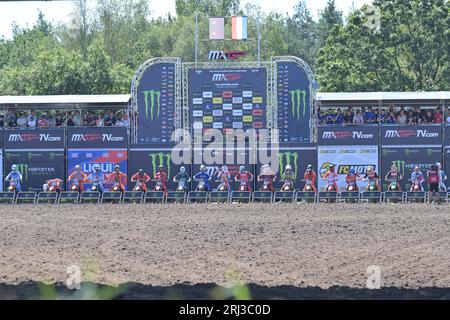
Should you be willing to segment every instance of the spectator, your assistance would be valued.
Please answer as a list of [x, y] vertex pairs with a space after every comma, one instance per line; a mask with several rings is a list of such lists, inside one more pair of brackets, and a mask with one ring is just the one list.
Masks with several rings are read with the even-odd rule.
[[386, 123], [390, 124], [394, 124], [398, 121], [395, 120], [397, 119], [394, 112], [392, 112], [394, 111], [390, 112], [387, 118], [387, 119]]
[[408, 121], [408, 117], [404, 109], [401, 109], [401, 110], [397, 119], [397, 123], [400, 125], [407, 125]]
[[72, 122], [74, 123], [74, 126], [81, 126], [82, 123], [80, 113], [79, 111], [76, 111], [72, 118]]
[[366, 123], [371, 124], [375, 124], [377, 120], [377, 116], [376, 115], [373, 111], [372, 107], [369, 107], [367, 111], [367, 112], [364, 113], [364, 119]]
[[329, 112], [326, 117], [326, 124], [329, 125], [333, 125], [335, 122], [335, 116], [333, 112], [334, 111], [329, 111]]
[[103, 127], [104, 125], [104, 117], [103, 113], [100, 113], [98, 116], [97, 120], [96, 121], [96, 126], [99, 127]]
[[426, 123], [433, 123], [433, 116], [431, 111], [427, 111], [424, 116], [423, 118], [423, 122]]
[[364, 118], [361, 112], [358, 112], [353, 119], [353, 124], [360, 125], [364, 124]]
[[447, 115], [446, 122], [449, 123], [450, 123], [450, 107], [449, 107], [447, 112], [448, 116]]
[[8, 112], [5, 118], [6, 123], [8, 127], [16, 127], [17, 123], [16, 122], [16, 117], [15, 113], [11, 110], [8, 110]]
[[5, 124], [4, 117], [4, 115], [0, 115], [0, 127], [3, 128]]
[[337, 115], [336, 113], [334, 124], [338, 125], [342, 125], [344, 122], [344, 116], [341, 109], [337, 109]]
[[46, 114], [47, 113], [44, 113], [38, 118], [37, 123], [39, 128], [44, 128], [48, 126], [48, 118]]
[[29, 128], [36, 128], [37, 124], [36, 118], [32, 116], [29, 116], [28, 118], [28, 122], [27, 124]]
[[37, 119], [38, 118], [36, 114], [35, 110], [31, 110], [31, 111], [28, 117], [28, 121], [30, 121], [30, 118], [35, 119]]
[[354, 115], [352, 113], [350, 109], [348, 109], [345, 114], [344, 117], [344, 123], [347, 124], [351, 124], [353, 123], [353, 119]]
[[130, 123], [129, 118], [127, 114], [124, 114], [123, 116], [122, 123], [123, 121], [123, 126], [128, 127], [130, 126]]
[[24, 113], [20, 113], [19, 116], [16, 121], [17, 125], [17, 127], [22, 128], [26, 128], [27, 126], [27, 118]]
[[64, 126], [64, 120], [62, 115], [60, 114], [59, 113], [56, 117], [55, 122], [56, 127], [58, 127], [59, 128]]
[[74, 127], [75, 125], [74, 121], [73, 120], [72, 116], [69, 116], [67, 120], [66, 126], [67, 125], [69, 127]]
[[443, 117], [439, 107], [435, 110], [435, 111], [433, 115], [433, 119], [435, 124], [442, 124], [443, 120]]
[[378, 121], [381, 123], [386, 123], [387, 121], [388, 115], [385, 111], [384, 109], [381, 109], [380, 113], [378, 117]]

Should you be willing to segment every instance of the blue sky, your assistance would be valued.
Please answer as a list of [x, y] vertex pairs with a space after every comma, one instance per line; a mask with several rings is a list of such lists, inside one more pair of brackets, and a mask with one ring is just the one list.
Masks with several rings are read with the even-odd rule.
[[[7, 38], [11, 37], [11, 24], [15, 21], [20, 27], [31, 26], [35, 22], [38, 14], [38, 10], [42, 11], [48, 20], [55, 22], [69, 22], [69, 17], [72, 7], [71, 1], [62, 1], [24, 1], [0, 2], [0, 37], [3, 36]], [[241, 0], [242, 6], [250, 2], [259, 5], [264, 12], [276, 11], [282, 13], [286, 13], [291, 12], [298, 0]], [[165, 16], [168, 12], [175, 13], [175, 0], [149, 0], [149, 4], [153, 16]], [[347, 13], [353, 2], [356, 8], [372, 1], [370, 0], [336, 0], [337, 6], [346, 13]], [[328, 0], [308, 0], [306, 1], [314, 16], [317, 16], [317, 11], [323, 8]], [[95, 0], [90, 0], [91, 5], [95, 5]]]

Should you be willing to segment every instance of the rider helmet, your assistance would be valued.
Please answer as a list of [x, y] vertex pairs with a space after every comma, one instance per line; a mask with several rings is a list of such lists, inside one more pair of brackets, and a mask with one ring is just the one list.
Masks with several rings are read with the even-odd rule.
[[94, 164], [93, 169], [98, 172], [101, 170], [101, 166], [98, 164]]
[[76, 171], [80, 171], [81, 170], [81, 166], [80, 165], [76, 165], [75, 168]]
[[164, 170], [164, 166], [163, 165], [159, 165], [158, 168], [159, 171], [163, 171]]
[[114, 170], [116, 171], [120, 170], [120, 166], [119, 165], [115, 165]]
[[307, 166], [307, 171], [311, 172], [313, 168], [313, 167], [311, 164]]
[[13, 164], [11, 168], [12, 171], [17, 171], [17, 165]]
[[186, 171], [186, 169], [183, 165], [181, 168], [180, 166], [180, 171], [181, 173], [185, 173]]
[[140, 176], [143, 176], [144, 174], [144, 170], [143, 169], [139, 169], [138, 173], [139, 173]]
[[367, 171], [368, 172], [372, 172], [373, 171], [373, 167], [372, 166], [368, 166]]
[[286, 171], [292, 171], [292, 166], [291, 165], [287, 165], [285, 168]]
[[415, 172], [417, 172], [421, 169], [420, 168], [419, 166], [415, 166], [414, 169]]
[[223, 172], [228, 172], [228, 168], [225, 164], [224, 166], [221, 167], [223, 168], [221, 168]]
[[349, 171], [350, 175], [355, 175], [355, 169], [350, 169]]
[[242, 174], [245, 170], [245, 166], [240, 166], [239, 170]]
[[392, 165], [391, 168], [392, 171], [397, 171], [397, 166], [396, 165]]
[[200, 171], [201, 171], [205, 172], [206, 170], [206, 166], [205, 165], [201, 165], [200, 167]]
[[332, 163], [329, 167], [330, 172], [331, 171], [334, 171], [335, 167], [334, 163], [333, 165]]
[[436, 163], [436, 167], [439, 171], [440, 170], [442, 166], [441, 167], [441, 163], [437, 162], [439, 163]]

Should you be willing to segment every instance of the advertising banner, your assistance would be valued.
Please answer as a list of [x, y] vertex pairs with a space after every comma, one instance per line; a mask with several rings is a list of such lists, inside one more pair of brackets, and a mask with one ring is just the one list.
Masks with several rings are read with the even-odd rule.
[[280, 142], [291, 143], [310, 142], [310, 131], [311, 125], [310, 123], [312, 103], [311, 94], [311, 83], [308, 78], [306, 71], [301, 67], [295, 63], [291, 62], [277, 62], [277, 88], [278, 110], [278, 122]]
[[443, 141], [442, 134], [442, 126], [381, 126], [381, 143], [383, 146], [390, 145], [396, 145], [400, 146], [405, 145], [442, 145]]
[[[277, 166], [270, 165], [277, 173], [277, 180], [274, 185], [277, 190], [281, 189], [283, 182], [279, 180], [287, 165], [291, 165], [297, 178], [295, 184], [296, 190], [302, 190], [304, 186], [304, 182], [300, 181], [302, 180], [307, 167], [310, 163], [312, 165], [317, 175], [318, 175], [317, 164], [317, 148], [313, 145], [307, 144], [309, 145], [294, 146], [288, 147], [288, 145], [281, 145], [276, 153]], [[261, 172], [261, 166], [267, 163], [266, 157], [272, 158], [271, 156], [273, 151], [263, 148], [258, 151], [258, 162], [254, 173], [258, 176]], [[258, 188], [261, 186], [259, 182]]]
[[174, 118], [176, 97], [175, 90], [175, 76], [176, 70], [174, 63], [159, 63], [153, 65], [146, 69], [139, 83], [137, 90], [137, 100], [139, 120], [138, 123], [138, 143], [163, 143], [171, 141], [171, 137], [175, 124]]
[[38, 192], [43, 190], [43, 186], [47, 180], [56, 178], [65, 179], [65, 170], [64, 151], [42, 151], [38, 150], [34, 151], [27, 151], [21, 150], [15, 151], [10, 149], [5, 151], [4, 161], [5, 169], [5, 174], [8, 174], [12, 165], [16, 164], [23, 177], [21, 184], [22, 191], [33, 191]]
[[[4, 180], [5, 175], [9, 173], [4, 173], [3, 168], [3, 151], [4, 150], [0, 149], [0, 176], [2, 176]], [[0, 186], [0, 192], [4, 191], [3, 190], [3, 183], [1, 183]]]
[[[160, 148], [156, 149], [148, 148], [130, 148], [129, 155], [129, 179], [131, 180], [132, 175], [138, 172], [139, 169], [142, 169], [154, 180], [154, 175], [157, 171], [159, 166], [162, 165], [165, 169], [168, 176], [167, 188], [173, 191], [177, 189], [178, 183], [173, 182], [173, 178], [179, 173], [181, 165], [185, 167], [188, 174], [192, 179], [191, 168], [191, 164], [175, 164], [172, 158], [171, 148]], [[147, 186], [152, 189], [155, 185], [155, 182], [150, 182]]]
[[[200, 167], [203, 163], [206, 167], [207, 171], [213, 178], [210, 182], [213, 189], [216, 189], [220, 184], [217, 176], [223, 165], [227, 166], [232, 179], [232, 183], [231, 186], [233, 190], [237, 190], [238, 186], [237, 182], [234, 182], [234, 178], [238, 174], [240, 166], [245, 166], [247, 171], [254, 174], [254, 164], [256, 160], [255, 156], [253, 161], [249, 150], [245, 148], [235, 148], [231, 150], [228, 150], [224, 148], [206, 148], [202, 149], [198, 148], [194, 148], [193, 153], [193, 161], [192, 170], [194, 175], [200, 172]], [[198, 185], [194, 182], [193, 189]], [[251, 184], [253, 190], [255, 185]]]
[[[114, 166], [119, 165], [123, 173], [128, 174], [128, 154], [126, 149], [122, 149], [110, 150], [106, 149], [102, 150], [70, 149], [69, 148], [67, 158], [67, 177], [74, 171], [76, 165], [80, 165], [84, 173], [90, 176], [93, 171], [93, 165], [98, 164], [100, 165], [105, 178], [114, 171]], [[109, 190], [113, 185], [113, 183], [105, 183], [104, 186], [105, 190]], [[85, 191], [91, 187], [91, 183], [85, 183], [84, 185]]]
[[[403, 177], [402, 186], [407, 192], [410, 188], [412, 183], [408, 182], [410, 178], [415, 166], [419, 166], [426, 179], [426, 172], [430, 169], [431, 165], [442, 161], [442, 148], [438, 147], [397, 147], [393, 148], [383, 147], [381, 157], [383, 174], [386, 175], [392, 165], [395, 164], [399, 170]], [[383, 181], [383, 187], [387, 188], [387, 182]], [[428, 190], [428, 185], [424, 183], [425, 190]]]
[[[443, 168], [441, 169], [444, 170], [448, 179], [446, 183], [448, 185], [450, 185], [450, 147], [446, 147], [444, 150], [444, 161], [442, 164]], [[450, 188], [448, 187], [447, 186], [447, 190], [450, 191]]]
[[[378, 146], [335, 146], [321, 147], [318, 148], [318, 160], [319, 172], [318, 177], [320, 190], [324, 190], [327, 183], [323, 179], [331, 164], [335, 164], [335, 169], [339, 176], [337, 183], [340, 191], [344, 191], [347, 186], [345, 179], [351, 168], [356, 172], [363, 177], [366, 173], [369, 166], [372, 166], [376, 172], [380, 175], [378, 155]], [[359, 182], [359, 187], [365, 186], [368, 184], [363, 181]]]
[[65, 141], [64, 136], [65, 131], [62, 129], [29, 129], [27, 130], [5, 130], [3, 135], [4, 139], [4, 149], [32, 149], [34, 150], [39, 149], [63, 149], [65, 145]]
[[319, 127], [318, 142], [319, 146], [326, 146], [339, 145], [350, 146], [373, 145], [378, 145], [378, 127], [374, 126], [361, 127], [354, 126], [350, 127]]
[[450, 146], [450, 126], [445, 126], [444, 129], [444, 145], [446, 146]]
[[86, 149], [93, 149], [106, 148], [110, 149], [124, 148], [128, 148], [128, 139], [127, 128], [123, 127], [77, 127], [68, 129], [68, 136], [67, 143], [69, 148]]

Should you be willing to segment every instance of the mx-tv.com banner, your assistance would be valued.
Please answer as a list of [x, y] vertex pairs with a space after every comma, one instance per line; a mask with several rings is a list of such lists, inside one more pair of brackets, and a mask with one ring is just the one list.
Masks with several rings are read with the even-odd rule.
[[[318, 151], [319, 185], [319, 189], [325, 189], [326, 183], [323, 179], [331, 164], [335, 165], [335, 169], [339, 176], [337, 183], [340, 190], [346, 189], [345, 177], [352, 168], [362, 176], [364, 176], [369, 166], [372, 166], [378, 174], [380, 174], [379, 170], [378, 155], [378, 146], [330, 146], [328, 147], [319, 147]], [[363, 185], [365, 182], [359, 182], [359, 186]]]

